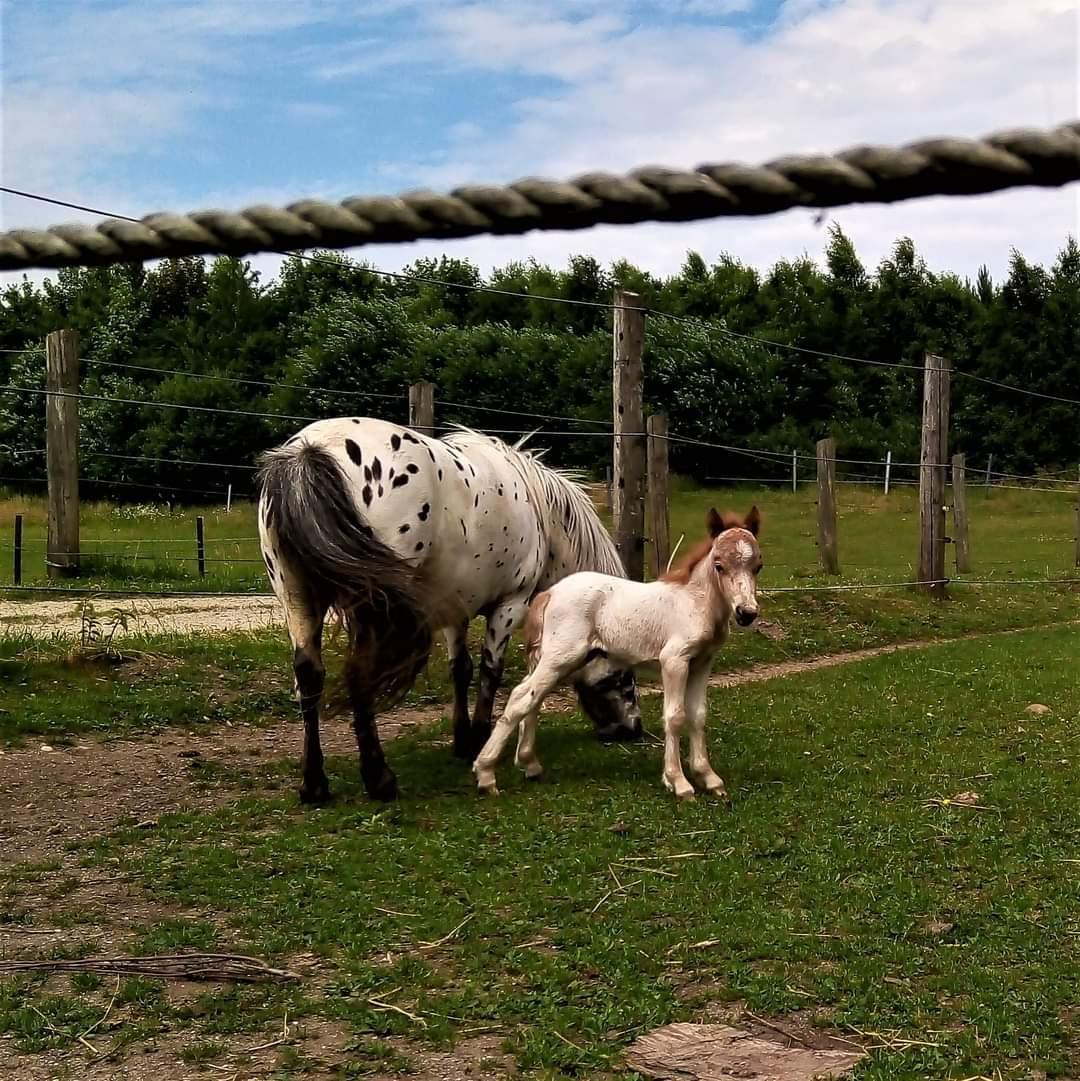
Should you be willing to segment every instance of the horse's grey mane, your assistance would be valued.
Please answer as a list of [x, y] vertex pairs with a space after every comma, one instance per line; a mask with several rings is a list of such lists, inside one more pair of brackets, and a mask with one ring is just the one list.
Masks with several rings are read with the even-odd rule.
[[547, 450], [526, 448], [525, 444], [536, 432], [525, 435], [513, 444], [460, 425], [453, 425], [453, 431], [442, 438], [444, 442], [462, 449], [480, 444], [493, 447], [505, 453], [509, 462], [515, 467], [535, 504], [548, 509], [547, 526], [550, 532], [565, 527], [567, 537], [581, 567], [625, 578], [625, 572], [613, 541], [597, 515], [590, 496], [583, 486], [584, 477], [580, 471], [559, 469], [547, 465], [541, 460]]

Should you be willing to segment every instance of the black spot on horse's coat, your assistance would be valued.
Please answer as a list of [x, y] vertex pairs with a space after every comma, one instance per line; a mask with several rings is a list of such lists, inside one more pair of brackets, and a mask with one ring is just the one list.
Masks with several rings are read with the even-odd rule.
[[459, 471], [464, 472], [464, 468], [460, 461], [455, 457], [454, 462], [456, 466]]
[[403, 432], [402, 435], [402, 439], [413, 444], [419, 445], [419, 440], [409, 432]]
[[429, 457], [434, 464], [435, 461], [435, 457], [433, 452], [430, 447], [427, 450]]
[[478, 560], [482, 557], [480, 553], [476, 553], [474, 556], [474, 560]]
[[372, 499], [372, 490], [370, 485], [365, 485], [362, 492], [362, 496], [365, 506], [370, 506]]
[[401, 487], [407, 484], [409, 480], [408, 474], [400, 474], [393, 480], [392, 487], [396, 489]]
[[503, 561], [497, 561], [495, 565], [497, 569], [501, 569], [505, 565]]
[[420, 468], [414, 463], [409, 462], [406, 467], [409, 474], [417, 474]]
[[430, 509], [430, 504], [425, 502], [418, 513], [418, 517], [420, 521], [425, 521], [429, 515]]
[[371, 468], [373, 477], [375, 481], [379, 481], [382, 476], [382, 466], [378, 457], [375, 457], [372, 462]]
[[264, 554], [264, 561], [266, 565], [268, 572], [272, 579], [274, 573], [274, 565], [272, 559], [268, 556]]
[[392, 480], [395, 474], [395, 470], [394, 467], [391, 467], [388, 474], [388, 480]]
[[352, 419], [352, 423], [356, 424], [360, 424], [361, 422], [359, 418], [350, 418]]
[[410, 525], [406, 523], [399, 526], [399, 534], [404, 534], [410, 531]]
[[383, 486], [380, 484], [377, 491], [377, 494], [380, 499], [383, 496], [384, 492]]
[[400, 448], [401, 444], [401, 437], [396, 433], [391, 436], [390, 443], [393, 452], [397, 452]]
[[474, 509], [478, 507], [479, 498], [479, 494], [477, 494], [474, 498]]
[[424, 542], [418, 542], [414, 550], [417, 552], [421, 551], [424, 547]]
[[502, 638], [497, 648], [500, 652], [504, 650], [510, 639], [510, 635], [508, 634]]
[[464, 537], [467, 539], [467, 528], [465, 523], [463, 519], [461, 519], [460, 522], [463, 532]]
[[358, 467], [362, 465], [362, 456], [360, 448], [354, 440], [346, 438], [345, 443], [345, 448], [348, 455], [354, 464]]
[[443, 481], [443, 470], [439, 467], [438, 473], [438, 477], [439, 481]]
[[470, 470], [473, 477], [475, 478], [477, 474], [476, 473], [475, 467], [470, 463]]
[[364, 472], [365, 482], [369, 484], [372, 482], [372, 469], [368, 466], [364, 466]]

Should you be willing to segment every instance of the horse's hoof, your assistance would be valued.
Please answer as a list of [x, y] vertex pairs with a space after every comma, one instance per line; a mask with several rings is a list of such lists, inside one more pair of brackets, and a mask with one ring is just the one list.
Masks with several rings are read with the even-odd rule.
[[524, 775], [527, 780], [532, 781], [538, 781], [542, 779], [543, 773], [543, 768], [537, 763], [533, 763], [524, 768]]
[[382, 802], [392, 802], [398, 798], [398, 789], [396, 776], [387, 768], [375, 782], [369, 783], [365, 781], [365, 786], [370, 798]]
[[316, 806], [328, 803], [332, 799], [328, 784], [324, 778], [322, 782], [310, 785], [305, 782], [299, 789], [299, 799], [302, 804]]

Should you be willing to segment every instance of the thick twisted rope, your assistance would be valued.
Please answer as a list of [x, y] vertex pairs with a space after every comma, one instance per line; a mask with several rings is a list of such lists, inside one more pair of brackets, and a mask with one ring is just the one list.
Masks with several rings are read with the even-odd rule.
[[972, 195], [1025, 186], [1057, 187], [1080, 179], [1080, 120], [1049, 130], [1013, 130], [978, 139], [943, 138], [897, 147], [860, 146], [832, 155], [790, 156], [757, 167], [738, 163], [703, 165], [691, 171], [646, 167], [622, 176], [594, 172], [566, 182], [527, 178], [505, 186], [466, 186], [445, 194], [419, 190], [397, 196], [354, 197], [337, 204], [308, 198], [284, 208], [255, 206], [236, 212], [209, 210], [183, 215], [157, 212], [138, 221], [111, 218], [94, 227], [81, 224], [55, 226], [45, 230], [14, 230], [0, 234], [0, 270], [114, 263], [183, 255], [247, 254], [318, 247], [328, 249], [491, 234], [521, 234], [532, 230], [581, 229], [600, 224], [630, 224], [650, 221], [681, 222], [722, 217], [767, 215], [798, 207], [824, 208], [857, 203], [888, 203], [935, 195]]

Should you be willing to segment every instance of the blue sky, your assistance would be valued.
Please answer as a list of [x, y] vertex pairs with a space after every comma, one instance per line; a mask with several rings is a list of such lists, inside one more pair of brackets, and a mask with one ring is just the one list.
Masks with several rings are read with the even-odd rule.
[[[1003, 127], [1052, 124], [1077, 114], [1077, 0], [660, 0], [365, 0], [3, 0], [2, 159], [4, 183], [126, 213], [398, 190], [652, 164], [691, 165], [712, 157], [760, 161], [788, 152], [837, 149], [855, 142], [905, 140], [933, 134], [980, 134]], [[970, 273], [983, 261], [1000, 274], [1013, 245], [1047, 261], [1077, 224], [1075, 192], [1020, 193], [962, 201], [928, 200], [902, 207], [841, 210], [834, 215], [874, 263], [901, 232], [911, 234], [934, 266]], [[560, 263], [572, 251], [589, 251], [606, 261], [623, 255], [658, 272], [676, 269], [690, 247], [713, 259], [723, 249], [758, 265], [821, 249], [825, 231], [806, 213], [794, 212], [771, 219], [461, 241], [445, 247], [487, 266], [530, 255]], [[4, 227], [34, 226], [79, 216], [5, 197], [0, 204]], [[392, 270], [431, 248], [421, 245], [374, 250], [369, 255]], [[259, 261], [272, 274], [275, 259]]]

